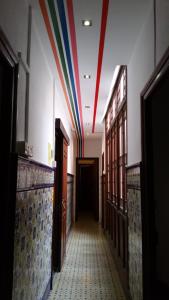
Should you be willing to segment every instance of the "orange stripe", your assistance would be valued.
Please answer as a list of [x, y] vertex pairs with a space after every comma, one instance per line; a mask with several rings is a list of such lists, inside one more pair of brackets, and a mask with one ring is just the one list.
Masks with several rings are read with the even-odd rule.
[[62, 87], [63, 91], [65, 97], [69, 112], [71, 120], [72, 126], [74, 128], [75, 128], [74, 123], [70, 106], [69, 100], [66, 89], [63, 76], [62, 73], [58, 56], [53, 35], [51, 28], [50, 23], [48, 16], [47, 10], [45, 4], [45, 0], [39, 0], [39, 4], [41, 9], [44, 20], [48, 34], [49, 39], [51, 44], [52, 49], [58, 72]]

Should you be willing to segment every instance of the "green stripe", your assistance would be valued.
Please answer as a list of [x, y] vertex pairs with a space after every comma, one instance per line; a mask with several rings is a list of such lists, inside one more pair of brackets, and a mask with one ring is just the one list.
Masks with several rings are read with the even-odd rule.
[[77, 121], [77, 117], [75, 112], [74, 103], [70, 86], [68, 74], [66, 64], [63, 48], [63, 47], [60, 34], [57, 17], [53, 0], [47, 0], [49, 8], [54, 30], [57, 43], [60, 57], [63, 71], [66, 83], [69, 96], [71, 106], [77, 131], [80, 136], [80, 129], [78, 126]]

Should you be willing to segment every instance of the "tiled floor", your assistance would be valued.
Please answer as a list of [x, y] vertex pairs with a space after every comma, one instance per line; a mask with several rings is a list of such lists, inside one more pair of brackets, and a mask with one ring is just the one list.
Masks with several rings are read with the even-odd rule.
[[89, 217], [81, 217], [74, 227], [68, 242], [67, 253], [66, 259], [61, 273], [57, 273], [54, 282], [54, 288], [48, 300], [125, 300], [124, 292], [123, 292], [110, 250], [106, 239], [102, 232], [102, 231], [98, 224]]

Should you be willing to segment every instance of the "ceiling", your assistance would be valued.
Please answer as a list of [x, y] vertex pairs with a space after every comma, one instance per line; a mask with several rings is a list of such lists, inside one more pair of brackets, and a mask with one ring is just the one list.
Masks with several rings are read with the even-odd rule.
[[[68, 109], [72, 125], [77, 132], [79, 137], [97, 137], [102, 134], [103, 128], [102, 119], [108, 96], [110, 92], [113, 75], [116, 65], [128, 64], [138, 35], [147, 13], [148, 6], [151, 0], [67, 0], [38, 0], [42, 22], [44, 22], [45, 28], [55, 62], [55, 68], [57, 69], [58, 77]], [[92, 27], [87, 27], [82, 26], [82, 20], [86, 19], [92, 20]], [[84, 79], [84, 74], [88, 74], [92, 77], [89, 79]]]

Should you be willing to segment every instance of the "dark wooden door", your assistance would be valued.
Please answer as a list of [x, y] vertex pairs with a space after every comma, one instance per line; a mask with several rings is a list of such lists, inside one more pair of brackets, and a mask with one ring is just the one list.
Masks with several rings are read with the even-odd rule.
[[143, 170], [142, 189], [143, 197], [142, 201], [143, 247], [143, 284], [144, 300], [155, 299], [169, 300], [169, 254], [169, 203], [168, 198], [169, 176], [169, 162], [168, 158], [169, 150], [169, 125], [168, 118], [169, 104], [168, 100], [169, 94], [169, 50], [168, 50], [155, 71], [143, 92], [142, 93], [142, 150]]
[[55, 159], [57, 163], [55, 181], [55, 194], [54, 198], [53, 221], [53, 236], [52, 259], [52, 268], [53, 272], [60, 272], [63, 264], [66, 252], [66, 226], [67, 204], [67, 148], [69, 143], [69, 139], [64, 128], [62, 123], [60, 119], [56, 119], [55, 124]]
[[63, 163], [62, 168], [63, 166], [62, 178], [63, 176], [62, 185], [62, 191], [61, 216], [62, 220], [61, 227], [62, 225], [61, 232], [61, 266], [63, 263], [66, 252], [66, 227], [67, 209], [67, 143], [65, 139], [63, 139]]
[[105, 191], [106, 185], [105, 187], [106, 179], [106, 175], [104, 174], [102, 174], [102, 179], [101, 177], [102, 183], [102, 226], [105, 230], [106, 226], [105, 222], [106, 220], [106, 215], [105, 217], [106, 209], [106, 189]]

